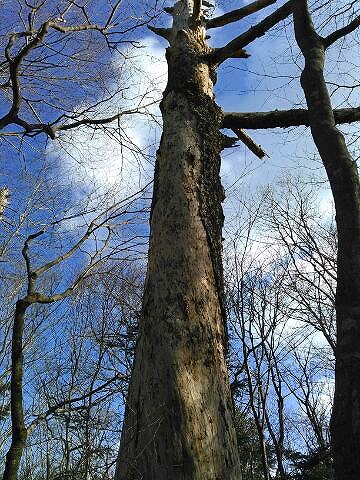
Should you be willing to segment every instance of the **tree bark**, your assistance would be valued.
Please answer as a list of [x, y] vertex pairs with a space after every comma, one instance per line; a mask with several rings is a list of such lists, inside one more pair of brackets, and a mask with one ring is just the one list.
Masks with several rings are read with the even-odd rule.
[[219, 131], [223, 116], [213, 99], [214, 66], [208, 63], [209, 48], [205, 45], [205, 30], [201, 20], [192, 19], [192, 2], [179, 1], [171, 11], [174, 17], [173, 28], [166, 33], [171, 46], [167, 50], [169, 73], [168, 83], [161, 105], [163, 120], [163, 134], [157, 155], [151, 218], [151, 232], [148, 267], [134, 368], [128, 396], [115, 480], [224, 480], [240, 480], [241, 476], [233, 415], [233, 408], [225, 359], [224, 311], [222, 306], [223, 286], [221, 256], [221, 235], [223, 220], [221, 203], [224, 195], [219, 176], [220, 152], [223, 147], [224, 137]]
[[10, 406], [11, 412], [12, 434], [12, 440], [10, 448], [6, 454], [5, 469], [3, 475], [3, 480], [16, 480], [24, 448], [26, 447], [27, 431], [24, 421], [23, 400], [23, 337], [25, 313], [29, 305], [25, 300], [18, 300], [16, 304], [12, 341], [11, 389], [11, 401]]
[[305, 66], [301, 76], [301, 82], [307, 101], [311, 131], [328, 176], [335, 202], [338, 240], [336, 311], [337, 319], [336, 376], [334, 407], [331, 428], [336, 480], [355, 480], [359, 478], [360, 465], [360, 292], [360, 184], [356, 163], [347, 148], [342, 134], [335, 125], [334, 115], [323, 72], [326, 42], [318, 35], [313, 27], [306, 0], [294, 0], [294, 20], [296, 37], [305, 59]]

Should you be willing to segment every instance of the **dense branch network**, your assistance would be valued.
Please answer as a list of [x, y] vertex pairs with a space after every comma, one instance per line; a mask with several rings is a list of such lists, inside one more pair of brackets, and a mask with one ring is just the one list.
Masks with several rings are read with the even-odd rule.
[[[216, 49], [210, 54], [211, 60], [215, 63], [219, 64], [230, 58], [235, 58], [249, 56], [243, 53], [242, 54], [244, 48], [258, 38], [262, 36], [281, 21], [288, 17], [292, 12], [292, 1], [290, 0], [260, 22], [249, 29], [228, 43], [228, 44], [221, 48]], [[267, 5], [264, 5], [260, 8], [264, 8]], [[250, 11], [249, 14], [253, 12]]]
[[[251, 129], [286, 128], [294, 126], [310, 126], [309, 115], [307, 109], [294, 109], [282, 111], [276, 110], [268, 112], [224, 112], [223, 127], [233, 130], [241, 141], [259, 158], [263, 158], [267, 154], [242, 130], [246, 128]], [[223, 47], [214, 50], [210, 55], [211, 59], [218, 64], [229, 58], [249, 56], [243, 49], [257, 38], [263, 35], [271, 28], [292, 13], [294, 1], [290, 0], [257, 24], [240, 35]], [[212, 28], [219, 27], [240, 20], [244, 17], [276, 2], [274, 1], [259, 0], [241, 8], [227, 13], [218, 18], [206, 20], [206, 28]], [[360, 26], [360, 16], [358, 16], [347, 25], [333, 32], [324, 38], [320, 39], [326, 49], [339, 39], [352, 32]], [[347, 108], [334, 110], [334, 116], [336, 124], [352, 123], [360, 120], [360, 107], [356, 108]]]
[[[130, 239], [119, 246], [110, 246], [110, 238], [117, 223], [122, 219], [122, 223], [126, 224], [128, 214], [138, 213], [144, 210], [134, 207], [141, 193], [146, 189], [148, 185], [138, 192], [110, 206], [94, 218], [89, 224], [82, 236], [62, 254], [40, 266], [34, 268], [30, 249], [32, 242], [46, 234], [46, 228], [28, 236], [22, 249], [22, 255], [25, 261], [27, 282], [26, 294], [16, 302], [12, 335], [11, 360], [11, 385], [10, 402], [12, 435], [10, 448], [7, 452], [3, 480], [12, 480], [16, 478], [28, 435], [36, 426], [40, 422], [55, 414], [64, 407], [98, 393], [120, 378], [118, 375], [96, 388], [92, 387], [89, 392], [77, 397], [51, 405], [44, 413], [38, 415], [30, 425], [26, 427], [24, 412], [23, 386], [24, 352], [23, 340], [26, 314], [29, 307], [36, 304], [52, 304], [65, 299], [75, 291], [105, 260], [113, 258], [120, 252], [126, 250], [128, 243], [135, 239]], [[69, 286], [58, 293], [43, 293], [39, 291], [38, 284], [41, 276], [55, 267], [62, 266], [65, 260], [74, 259], [74, 255], [84, 253], [82, 249], [87, 241], [92, 239], [96, 246], [95, 251], [87, 253], [88, 260], [73, 280], [68, 281]], [[53, 222], [49, 227], [54, 227], [69, 219], [68, 217]], [[71, 215], [72, 219], [85, 216], [85, 212], [81, 212], [76, 215]]]
[[[81, 6], [73, 2], [68, 2], [66, 7], [58, 13], [56, 18], [50, 17], [38, 26], [36, 20], [44, 1], [35, 6], [26, 5], [30, 8], [27, 22], [23, 21], [24, 30], [10, 33], [4, 51], [4, 60], [0, 64], [0, 74], [7, 77], [0, 86], [0, 88], [8, 98], [9, 106], [8, 111], [0, 117], [0, 127], [1, 135], [20, 135], [33, 136], [41, 133], [45, 134], [53, 140], [59, 132], [74, 129], [81, 126], [91, 126], [95, 128], [117, 121], [123, 116], [138, 113], [145, 114], [150, 103], [145, 106], [141, 100], [139, 105], [112, 115], [99, 118], [91, 118], [82, 112], [64, 113], [50, 121], [43, 121], [36, 110], [36, 101], [29, 100], [24, 94], [23, 80], [27, 75], [28, 64], [32, 62], [32, 56], [42, 47], [72, 60], [72, 56], [61, 43], [62, 39], [67, 45], [71, 35], [81, 35], [87, 32], [94, 32], [100, 34], [109, 50], [116, 49], [116, 45], [121, 41], [119, 35], [144, 25], [148, 22], [141, 21], [126, 29], [122, 32], [114, 31], [118, 23], [116, 19], [122, 1], [118, 0], [112, 4], [110, 11], [102, 24], [94, 22], [91, 19], [86, 6]], [[82, 22], [72, 25], [67, 25], [67, 17], [75, 7], [81, 10]], [[28, 119], [21, 111], [25, 106], [36, 121], [35, 122]], [[20, 127], [16, 132], [9, 132], [9, 126]], [[43, 98], [42, 105], [49, 105], [49, 98]], [[50, 60], [48, 64], [53, 66], [54, 61]], [[54, 40], [55, 32], [60, 35]], [[60, 108], [55, 104], [55, 111]], [[59, 79], [64, 80], [60, 74]]]

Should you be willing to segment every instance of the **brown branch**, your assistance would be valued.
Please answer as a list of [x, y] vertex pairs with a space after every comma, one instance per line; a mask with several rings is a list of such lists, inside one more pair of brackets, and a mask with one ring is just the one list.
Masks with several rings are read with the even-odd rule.
[[260, 159], [262, 159], [266, 156], [268, 156], [261, 146], [255, 143], [254, 141], [244, 130], [235, 128], [233, 130], [234, 132], [237, 136], [240, 141], [253, 153]]
[[214, 28], [221, 27], [226, 25], [240, 20], [272, 4], [276, 3], [276, 0], [257, 0], [247, 5], [238, 9], [225, 13], [225, 14], [215, 18], [206, 20], [206, 28], [209, 29]]
[[324, 39], [324, 45], [326, 49], [339, 39], [345, 36], [353, 31], [360, 26], [360, 16], [358, 16], [351, 22], [346, 26], [335, 31], [330, 34], [325, 38]]
[[[237, 128], [256, 129], [279, 128], [287, 128], [295, 126], [309, 126], [309, 119], [308, 110], [304, 109], [295, 109], [291, 110], [280, 111], [276, 110], [267, 112], [225, 112], [222, 127], [232, 129]], [[360, 107], [356, 108], [334, 109], [335, 124], [339, 124], [352, 123], [360, 120]]]
[[117, 380], [125, 377], [125, 375], [117, 374], [115, 376], [96, 388], [91, 390], [83, 395], [60, 402], [53, 406], [49, 407], [47, 411], [43, 413], [38, 415], [29, 425], [27, 430], [29, 435], [37, 425], [39, 423], [44, 420], [49, 416], [55, 413], [59, 410], [68, 405], [84, 400], [89, 397], [95, 394], [100, 392], [113, 383]]
[[234, 58], [238, 57], [237, 53], [256, 39], [264, 35], [264, 34], [278, 23], [288, 17], [292, 12], [293, 2], [290, 0], [263, 20], [240, 35], [223, 47], [216, 49], [208, 56], [209, 60], [217, 64], [219, 64], [229, 58]]
[[162, 37], [169, 41], [171, 37], [172, 29], [168, 28], [160, 28], [149, 25], [148, 24], [147, 28], [157, 35]]

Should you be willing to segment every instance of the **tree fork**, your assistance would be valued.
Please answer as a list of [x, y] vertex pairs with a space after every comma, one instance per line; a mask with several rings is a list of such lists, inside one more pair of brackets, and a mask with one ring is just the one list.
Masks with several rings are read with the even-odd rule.
[[163, 120], [163, 134], [157, 155], [151, 218], [151, 232], [148, 267], [134, 368], [129, 390], [115, 478], [119, 480], [214, 480], [218, 479], [237, 480], [242, 479], [233, 416], [233, 407], [225, 358], [224, 310], [222, 306], [223, 282], [221, 255], [221, 235], [223, 223], [222, 202], [224, 195], [219, 176], [221, 151], [224, 145], [224, 137], [220, 132], [223, 116], [213, 97], [213, 84], [215, 80], [215, 66], [210, 63], [208, 54], [212, 50], [205, 44], [205, 31], [202, 11], [194, 13], [193, 2], [178, 1], [171, 12], [175, 21], [168, 37], [170, 45], [166, 54], [169, 70], [168, 82], [161, 105]]

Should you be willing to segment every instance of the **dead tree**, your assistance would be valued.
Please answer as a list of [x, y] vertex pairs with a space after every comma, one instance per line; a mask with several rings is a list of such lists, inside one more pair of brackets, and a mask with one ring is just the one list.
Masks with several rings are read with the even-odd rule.
[[224, 195], [219, 176], [220, 154], [223, 148], [233, 144], [236, 139], [227, 137], [220, 132], [224, 119], [221, 109], [215, 104], [213, 90], [217, 67], [228, 58], [247, 58], [243, 48], [291, 13], [292, 3], [288, 2], [264, 20], [222, 48], [212, 49], [206, 45], [206, 30], [233, 22], [274, 2], [259, 1], [219, 19], [206, 20], [204, 14], [205, 2], [181, 0], [166, 11], [174, 17], [171, 29], [151, 28], [154, 32], [166, 38], [170, 45], [166, 53], [169, 71], [168, 83], [161, 104], [163, 119], [163, 136], [157, 156], [151, 217], [151, 234], [148, 268], [133, 375], [129, 391], [116, 474], [116, 480], [145, 479], [240, 479], [241, 473], [233, 417], [233, 408], [225, 359], [227, 343], [224, 325], [223, 287], [221, 251], [223, 216], [221, 205]]
[[[206, 19], [204, 12], [209, 3], [201, 0], [181, 0], [165, 10], [173, 17], [172, 28], [152, 28], [153, 32], [165, 38], [170, 45], [166, 53], [169, 75], [161, 106], [163, 118], [163, 135], [157, 156], [151, 218], [151, 235], [148, 268], [134, 369], [129, 391], [115, 480], [156, 479], [239, 479], [241, 475], [233, 422], [233, 410], [225, 361], [226, 346], [221, 253], [221, 233], [223, 221], [221, 203], [224, 198], [219, 176], [221, 150], [239, 139], [261, 157], [265, 154], [242, 129], [309, 125], [328, 174], [335, 198], [339, 235], [337, 314], [338, 318], [339, 344], [337, 352], [337, 382], [333, 434], [337, 479], [355, 479], [360, 469], [359, 460], [353, 453], [360, 450], [359, 391], [359, 311], [360, 215], [359, 182], [356, 166], [348, 154], [344, 141], [335, 124], [360, 120], [360, 108], [332, 110], [322, 74], [325, 48], [360, 25], [359, 18], [323, 39], [312, 28], [305, 0], [291, 0], [221, 48], [211, 48], [206, 44], [207, 30], [229, 24], [276, 2], [260, 0], [216, 18]], [[254, 113], [223, 113], [214, 100], [213, 90], [217, 67], [228, 58], [248, 58], [245, 47], [294, 12], [297, 39], [306, 60], [302, 83], [307, 99], [308, 109]], [[231, 139], [221, 133], [221, 128], [231, 128], [237, 136]]]

